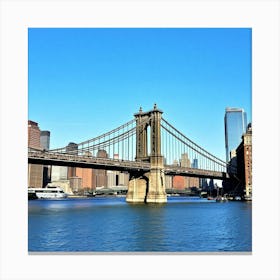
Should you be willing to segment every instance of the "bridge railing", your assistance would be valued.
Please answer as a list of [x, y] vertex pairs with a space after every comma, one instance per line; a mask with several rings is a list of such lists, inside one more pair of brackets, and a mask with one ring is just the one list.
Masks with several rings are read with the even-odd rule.
[[[42, 165], [44, 162], [50, 163], [50, 162], [54, 165], [66, 165], [72, 166], [73, 163], [79, 166], [87, 167], [87, 165], [94, 169], [94, 167], [98, 166], [108, 170], [125, 170], [130, 171], [135, 170], [150, 171], [150, 163], [146, 162], [138, 161], [128, 161], [116, 159], [102, 158], [88, 156], [82, 155], [75, 155], [56, 153], [43, 151], [33, 150], [29, 150], [28, 155], [29, 160], [32, 164], [33, 161], [40, 161]], [[219, 178], [221, 179], [229, 177], [225, 172], [222, 172], [207, 170], [190, 168], [171, 165], [165, 165], [163, 170], [166, 175], [199, 176], [209, 178]]]
[[228, 174], [226, 172], [220, 171], [214, 171], [210, 170], [193, 168], [187, 167], [174, 166], [170, 165], [165, 165], [165, 167], [164, 171], [166, 175], [176, 175], [191, 176], [189, 177], [196, 176], [200, 175], [199, 176], [207, 178], [217, 178], [221, 179], [228, 178]]
[[67, 154], [52, 152], [30, 150], [28, 153], [28, 157], [32, 162], [32, 160], [51, 161], [55, 164], [55, 162], [59, 163], [60, 162], [71, 163], [85, 163], [92, 164], [101, 165], [105, 167], [109, 167], [113, 168], [116, 167], [120, 167], [134, 169], [149, 170], [150, 166], [150, 163], [143, 162], [139, 161], [132, 161], [117, 159], [106, 158], [98, 157], [94, 157], [87, 155], [81, 155]]

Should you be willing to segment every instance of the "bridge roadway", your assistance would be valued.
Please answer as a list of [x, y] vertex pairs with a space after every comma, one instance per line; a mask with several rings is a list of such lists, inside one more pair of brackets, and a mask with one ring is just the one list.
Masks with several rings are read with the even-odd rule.
[[[28, 163], [32, 164], [51, 165], [74, 167], [88, 168], [110, 170], [134, 172], [146, 172], [150, 171], [150, 163], [146, 162], [136, 161], [121, 160], [117, 159], [101, 158], [93, 157], [82, 155], [57, 153], [41, 151], [28, 151]], [[165, 165], [164, 170], [165, 175], [177, 175], [193, 177], [220, 179], [225, 179], [230, 177], [226, 172], [222, 172], [207, 170], [168, 165]]]

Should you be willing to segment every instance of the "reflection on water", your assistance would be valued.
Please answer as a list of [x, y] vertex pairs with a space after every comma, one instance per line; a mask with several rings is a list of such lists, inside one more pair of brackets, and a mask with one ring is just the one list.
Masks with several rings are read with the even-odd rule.
[[39, 200], [29, 201], [29, 216], [28, 241], [29, 251], [50, 252], [137, 252], [209, 252], [232, 251], [252, 251], [251, 233], [252, 229], [251, 216], [251, 203], [239, 202], [218, 203], [197, 198], [170, 197], [167, 204], [129, 204], [125, 202], [125, 198], [100, 198], [53, 200]]

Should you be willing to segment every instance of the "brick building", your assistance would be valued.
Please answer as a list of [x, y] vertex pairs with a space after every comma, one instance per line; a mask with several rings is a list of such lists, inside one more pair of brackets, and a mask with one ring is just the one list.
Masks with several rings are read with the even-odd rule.
[[[173, 180], [172, 185], [173, 183], [173, 188], [176, 189], [182, 190], [188, 188], [195, 187], [199, 187], [199, 178], [183, 176], [175, 175], [174, 177], [173, 175]], [[187, 153], [183, 153], [181, 157], [180, 164], [181, 167], [190, 167], [197, 168], [198, 162], [197, 164], [197, 159], [195, 159], [193, 164], [191, 164], [191, 162], [189, 158]]]
[[244, 192], [245, 196], [245, 198], [250, 199], [252, 198], [252, 129], [251, 124], [249, 124], [246, 133], [244, 133], [242, 137], [242, 141], [236, 150], [237, 164], [237, 172], [239, 176], [239, 178], [241, 182], [241, 186]]
[[[43, 185], [43, 167], [42, 165], [34, 164], [28, 164], [28, 187], [42, 187]], [[40, 130], [38, 124], [38, 123], [29, 120], [28, 123], [28, 148], [39, 149], [41, 149], [40, 138]]]
[[40, 138], [40, 136], [41, 132], [39, 128], [38, 123], [37, 123], [33, 121], [28, 120], [28, 147], [31, 148], [37, 149], [41, 149]]
[[86, 168], [75, 168], [76, 171], [75, 176], [81, 178], [81, 188], [84, 190], [91, 191], [95, 189], [95, 178], [94, 169]]
[[[105, 170], [100, 169], [96, 169], [94, 170], [95, 176], [95, 187], [107, 187], [107, 171]], [[98, 150], [96, 157], [101, 158], [108, 158], [108, 155], [106, 151], [104, 150]]]

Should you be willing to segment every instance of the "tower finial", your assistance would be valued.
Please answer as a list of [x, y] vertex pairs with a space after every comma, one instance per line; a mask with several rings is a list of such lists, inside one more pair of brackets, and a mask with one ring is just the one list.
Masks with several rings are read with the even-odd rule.
[[157, 109], [157, 105], [158, 104], [154, 103], [154, 110]]
[[142, 113], [142, 106], [140, 106], [139, 111], [140, 112]]

